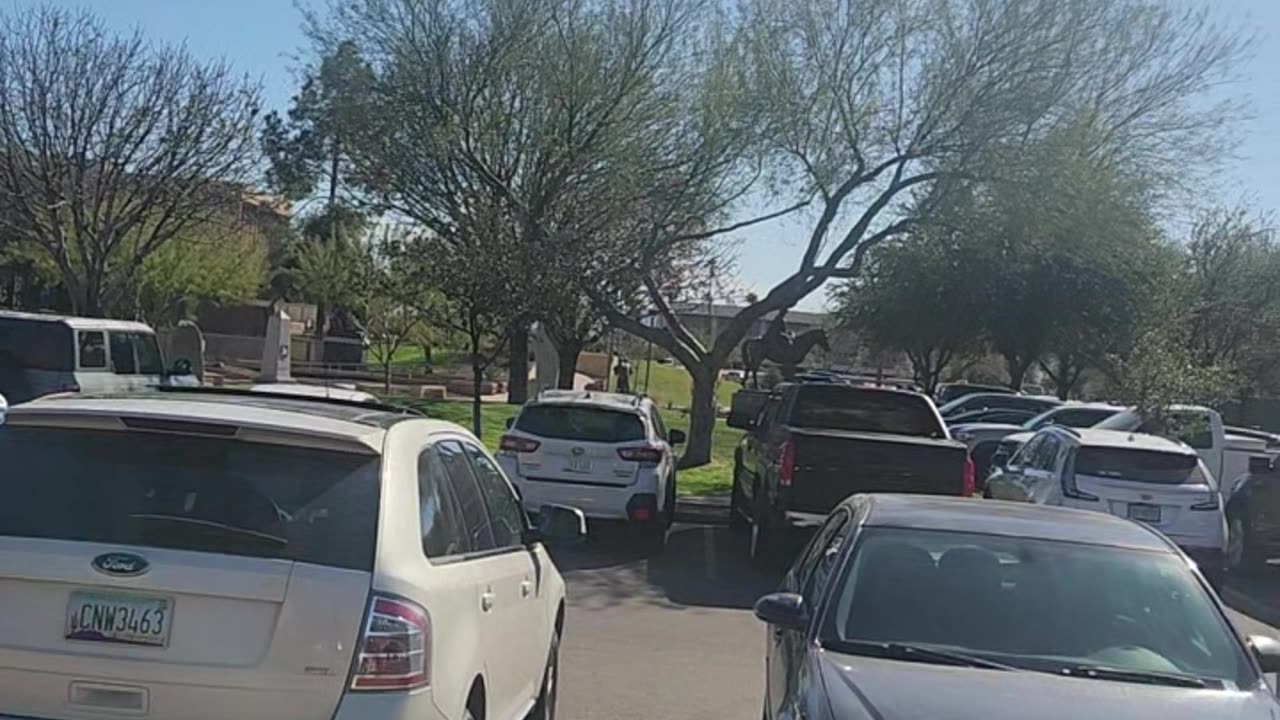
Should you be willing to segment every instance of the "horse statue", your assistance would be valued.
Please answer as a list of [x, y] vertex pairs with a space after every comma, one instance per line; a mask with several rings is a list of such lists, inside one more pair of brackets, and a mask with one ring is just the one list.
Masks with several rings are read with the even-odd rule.
[[782, 366], [783, 377], [787, 379], [794, 377], [797, 367], [816, 345], [826, 351], [831, 351], [825, 330], [818, 328], [794, 335], [785, 331], [780, 314], [763, 336], [746, 340], [742, 348], [742, 354], [745, 371], [744, 385], [748, 377], [752, 387], [759, 388], [758, 371], [764, 360], [768, 359], [778, 363]]

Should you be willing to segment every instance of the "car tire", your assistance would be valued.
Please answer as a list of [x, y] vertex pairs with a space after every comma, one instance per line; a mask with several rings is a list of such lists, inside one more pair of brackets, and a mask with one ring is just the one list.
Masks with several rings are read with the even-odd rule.
[[550, 648], [539, 695], [534, 707], [528, 716], [526, 720], [554, 720], [558, 703], [559, 674], [558, 663], [560, 641], [559, 632], [555, 631], [552, 636]]
[[728, 525], [731, 531], [744, 534], [749, 528], [749, 523], [745, 515], [744, 502], [740, 488], [741, 470], [735, 462], [729, 507]]

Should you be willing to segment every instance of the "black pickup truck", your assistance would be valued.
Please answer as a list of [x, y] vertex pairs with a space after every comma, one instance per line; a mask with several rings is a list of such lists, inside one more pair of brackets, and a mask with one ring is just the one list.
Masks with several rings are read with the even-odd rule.
[[952, 440], [932, 401], [923, 394], [901, 390], [830, 383], [783, 384], [771, 391], [741, 390], [735, 395], [728, 425], [747, 431], [735, 454], [729, 523], [736, 529], [751, 529], [751, 557], [762, 564], [770, 563], [789, 548], [792, 527], [817, 523], [845, 498], [854, 493], [883, 492], [965, 495], [973, 493], [973, 468], [964, 444]]

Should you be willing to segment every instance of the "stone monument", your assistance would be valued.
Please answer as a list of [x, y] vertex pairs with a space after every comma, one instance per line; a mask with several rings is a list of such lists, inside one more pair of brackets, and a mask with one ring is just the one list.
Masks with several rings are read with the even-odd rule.
[[188, 320], [181, 320], [177, 325], [172, 334], [169, 348], [171, 356], [170, 360], [173, 368], [184, 368], [197, 380], [203, 382], [205, 374], [203, 360], [205, 352], [205, 343], [198, 325]]
[[292, 382], [290, 357], [291, 349], [291, 318], [281, 307], [275, 307], [268, 318], [262, 359], [260, 380], [264, 382]]

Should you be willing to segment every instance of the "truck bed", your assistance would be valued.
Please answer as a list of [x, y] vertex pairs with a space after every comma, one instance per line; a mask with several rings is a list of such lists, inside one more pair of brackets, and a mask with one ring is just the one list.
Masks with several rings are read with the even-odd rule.
[[796, 464], [793, 486], [785, 489], [788, 510], [807, 513], [827, 513], [850, 494], [882, 492], [957, 495], [963, 494], [963, 476], [967, 453], [964, 444], [952, 440], [835, 430], [788, 427], [788, 432], [794, 443]]

